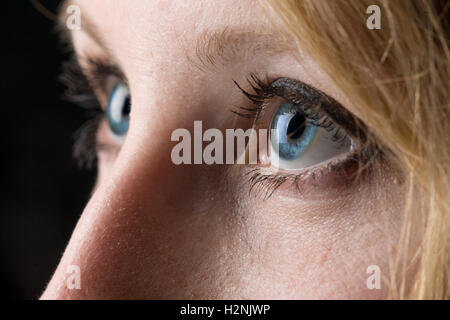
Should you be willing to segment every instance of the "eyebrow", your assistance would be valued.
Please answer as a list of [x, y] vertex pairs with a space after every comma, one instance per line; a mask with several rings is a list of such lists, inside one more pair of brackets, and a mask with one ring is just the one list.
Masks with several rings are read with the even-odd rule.
[[[259, 54], [266, 56], [278, 55], [286, 52], [299, 53], [293, 41], [289, 41], [280, 34], [275, 34], [259, 27], [260, 31], [250, 26], [246, 29], [245, 27], [235, 28], [226, 27], [220, 30], [207, 30], [201, 33], [194, 41], [193, 48], [187, 40], [182, 43], [185, 54], [189, 62], [195, 67], [202, 71], [213, 70], [227, 65], [236, 59], [243, 60], [252, 58]], [[81, 24], [83, 32], [89, 35], [105, 52], [111, 60], [113, 57], [112, 48], [110, 48], [94, 22], [83, 12]], [[58, 16], [58, 28], [62, 37], [66, 42], [71, 43], [72, 33], [66, 26], [67, 13], [66, 12], [68, 6], [77, 3], [73, 0], [66, 0], [61, 4]]]
[[[112, 49], [107, 45], [105, 40], [103, 36], [99, 31], [97, 27], [87, 15], [84, 12], [81, 17], [81, 30], [84, 32], [101, 47], [110, 58], [112, 58]], [[58, 12], [57, 29], [62, 39], [67, 43], [72, 43], [72, 31], [66, 26], [66, 22], [68, 17], [67, 8], [71, 5], [79, 5], [73, 0], [65, 0], [60, 6]]]
[[200, 34], [195, 42], [194, 49], [186, 52], [189, 61], [200, 70], [213, 69], [226, 66], [235, 59], [243, 60], [247, 60], [252, 58], [259, 54], [266, 56], [278, 55], [288, 51], [295, 52], [295, 48], [293, 43], [281, 37], [269, 32], [259, 31], [249, 31], [243, 28], [237, 29], [226, 28], [218, 31], [212, 31], [208, 30]]

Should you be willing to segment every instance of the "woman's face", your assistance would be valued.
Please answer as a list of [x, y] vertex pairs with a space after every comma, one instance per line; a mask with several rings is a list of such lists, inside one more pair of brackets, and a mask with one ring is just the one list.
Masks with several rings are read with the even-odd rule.
[[[390, 276], [390, 256], [400, 230], [402, 185], [396, 180], [397, 171], [380, 158], [355, 181], [356, 166], [361, 167], [363, 157], [357, 153], [362, 144], [349, 128], [334, 120], [344, 118], [347, 110], [353, 113], [352, 104], [319, 67], [287, 37], [283, 40], [257, 1], [224, 0], [220, 1], [131, 0], [79, 1], [69, 3], [81, 8], [81, 30], [71, 31], [74, 48], [82, 66], [93, 82], [97, 96], [107, 114], [99, 124], [97, 133], [99, 174], [95, 190], [78, 223], [57, 270], [42, 298], [174, 298], [247, 299], [384, 298], [388, 288], [384, 280]], [[280, 129], [280, 161], [277, 169], [268, 157], [261, 156], [258, 164], [174, 164], [173, 149], [181, 141], [172, 137], [174, 130], [186, 128], [192, 135], [192, 160], [195, 152], [194, 121], [202, 121], [202, 132], [214, 127], [224, 133], [228, 129], [247, 128]], [[268, 85], [263, 90], [252, 80], [260, 94], [253, 103], [237, 86], [249, 93], [257, 94], [247, 81], [252, 74]], [[81, 289], [67, 287], [68, 271], [74, 265], [80, 268]], [[382, 289], [370, 289], [366, 281], [373, 273], [373, 265], [379, 267]], [[310, 114], [317, 111], [317, 101], [330, 100], [327, 116]], [[126, 123], [128, 89], [132, 100], [129, 127]], [[322, 119], [334, 124], [331, 129], [319, 124]], [[301, 81], [318, 90], [302, 90]], [[278, 86], [271, 85], [279, 78], [289, 78], [295, 81], [279, 81]], [[350, 153], [361, 161], [359, 166], [350, 160]], [[211, 142], [199, 143], [202, 151]]]

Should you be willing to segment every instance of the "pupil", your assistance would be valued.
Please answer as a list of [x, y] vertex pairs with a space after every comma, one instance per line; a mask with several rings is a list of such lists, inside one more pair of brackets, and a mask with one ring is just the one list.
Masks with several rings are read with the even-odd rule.
[[306, 119], [304, 115], [300, 113], [297, 112], [291, 119], [288, 126], [287, 130], [287, 134], [286, 132], [288, 138], [293, 140], [297, 139], [301, 137], [305, 130], [306, 123]]
[[128, 116], [131, 110], [131, 107], [130, 98], [128, 95], [126, 99], [124, 102], [124, 106], [122, 110], [122, 115], [124, 116]]

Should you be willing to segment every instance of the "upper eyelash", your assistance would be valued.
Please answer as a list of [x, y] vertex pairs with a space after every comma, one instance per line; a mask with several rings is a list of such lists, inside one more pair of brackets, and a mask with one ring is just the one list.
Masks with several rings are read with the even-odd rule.
[[86, 70], [83, 70], [75, 54], [73, 54], [69, 59], [69, 60], [63, 63], [62, 72], [60, 79], [66, 87], [65, 95], [67, 99], [83, 107], [90, 108], [99, 108], [100, 106], [98, 99], [95, 94], [94, 89], [106, 92], [106, 79], [111, 75], [115, 76], [125, 83], [125, 77], [118, 67], [113, 64], [109, 63], [105, 60], [97, 58], [85, 57], [80, 59], [87, 65]]
[[110, 63], [106, 60], [101, 59], [97, 58], [92, 58], [88, 57], [84, 59], [87, 64], [87, 77], [92, 87], [97, 88], [105, 92], [107, 91], [106, 84], [106, 79], [110, 76], [114, 76], [120, 79], [124, 84], [128, 85], [126, 78], [120, 69], [114, 64]]
[[82, 107], [88, 109], [100, 109], [100, 104], [99, 106], [98, 100], [86, 76], [78, 62], [74, 54], [67, 61], [63, 62], [61, 75], [59, 76], [59, 80], [65, 85], [66, 89], [64, 93], [64, 98], [68, 101], [73, 102]]
[[[254, 93], [250, 93], [244, 89], [235, 81], [234, 82], [239, 89], [254, 105], [250, 107], [244, 107], [240, 106], [231, 111], [240, 116], [246, 118], [253, 118], [253, 125], [255, 126], [261, 114], [267, 106], [266, 102], [270, 99], [277, 96], [285, 99], [297, 105], [301, 105], [306, 115], [315, 125], [323, 128], [331, 132], [333, 141], [339, 142], [344, 140], [348, 134], [362, 142], [366, 142], [366, 127], [336, 101], [321, 91], [305, 84], [299, 81], [288, 78], [279, 78], [273, 81], [263, 80], [253, 73], [247, 81]], [[286, 92], [288, 88], [291, 92]], [[343, 126], [345, 132], [342, 131]]]

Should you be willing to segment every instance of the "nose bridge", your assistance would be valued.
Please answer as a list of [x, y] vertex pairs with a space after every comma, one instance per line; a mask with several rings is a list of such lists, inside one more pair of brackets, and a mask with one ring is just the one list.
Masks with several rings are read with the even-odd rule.
[[[190, 210], [184, 205], [189, 197], [189, 185], [193, 174], [192, 168], [178, 167], [171, 162], [170, 153], [171, 149], [170, 134], [172, 130], [166, 121], [152, 127], [151, 121], [132, 120], [129, 134], [108, 176], [98, 187], [82, 214], [60, 263], [42, 298], [86, 298], [90, 297], [117, 298], [133, 295], [129, 293], [142, 285], [136, 282], [140, 274], [146, 272], [149, 265], [155, 267], [165, 262], [161, 251], [174, 242], [171, 232], [176, 228], [178, 233], [183, 232], [183, 225], [178, 221], [181, 215]], [[79, 270], [80, 289], [71, 287], [74, 270]], [[154, 263], [150, 260], [158, 255]], [[162, 120], [154, 117], [153, 122]]]

